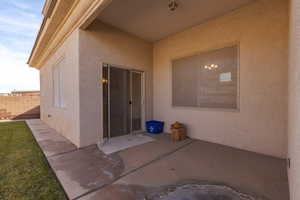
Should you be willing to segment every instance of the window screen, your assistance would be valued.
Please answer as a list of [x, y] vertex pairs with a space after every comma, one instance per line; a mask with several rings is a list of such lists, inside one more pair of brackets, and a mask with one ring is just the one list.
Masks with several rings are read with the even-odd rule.
[[63, 89], [63, 72], [64, 60], [66, 59], [62, 59], [54, 66], [53, 67], [53, 105], [56, 107], [60, 108], [64, 108], [65, 106], [64, 96]]
[[238, 83], [238, 45], [206, 52], [175, 60], [172, 63], [172, 93], [173, 95], [172, 100], [173, 106], [187, 106], [209, 108], [214, 108], [237, 109]]

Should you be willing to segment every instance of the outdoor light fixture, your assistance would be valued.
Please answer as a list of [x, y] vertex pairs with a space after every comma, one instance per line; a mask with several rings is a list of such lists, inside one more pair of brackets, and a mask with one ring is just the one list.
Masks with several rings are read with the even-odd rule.
[[108, 82], [108, 80], [104, 78], [101, 79], [103, 80], [101, 80], [103, 84], [107, 84]]
[[210, 65], [206, 65], [205, 64], [204, 69], [210, 70], [217, 69], [219, 66], [216, 64], [212, 64]]
[[175, 0], [169, 0], [169, 2], [168, 6], [170, 11], [175, 11], [177, 9], [178, 5], [177, 1]]

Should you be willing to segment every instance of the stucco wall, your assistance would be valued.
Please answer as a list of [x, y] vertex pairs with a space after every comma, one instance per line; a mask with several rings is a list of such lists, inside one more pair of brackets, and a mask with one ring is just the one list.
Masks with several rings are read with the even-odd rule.
[[300, 0], [291, 0], [290, 27], [290, 53], [289, 76], [289, 130], [288, 128], [289, 136], [289, 157], [291, 160], [291, 167], [289, 171], [290, 193], [290, 200], [299, 200], [300, 198], [300, 142], [300, 78], [299, 80], [300, 73]]
[[[165, 121], [167, 129], [176, 120], [187, 124], [189, 136], [203, 140], [279, 157], [286, 158], [287, 140], [287, 74], [288, 54], [287, 50], [288, 44], [288, 0], [258, 0], [253, 3], [226, 15], [176, 34], [154, 44], [154, 70], [153, 74], [154, 92], [154, 119]], [[179, 107], [172, 107], [171, 69], [171, 59], [186, 56], [199, 52], [224, 47], [238, 42], [240, 46], [240, 111], [232, 111]]]
[[40, 98], [39, 93], [38, 95], [32, 96], [0, 96], [0, 120], [13, 119], [27, 119], [40, 118]]
[[142, 40], [104, 24], [97, 20], [95, 20], [91, 26], [87, 30], [81, 31], [79, 36], [80, 46], [80, 111], [80, 124], [81, 136], [80, 138], [81, 146], [85, 146], [90, 144], [94, 144], [102, 139], [103, 130], [102, 129], [102, 119], [103, 115], [102, 110], [102, 83], [100, 82], [102, 75], [102, 63], [112, 64], [131, 69], [141, 70], [145, 72], [146, 86], [146, 119], [152, 119], [152, 49], [152, 44], [146, 42]]
[[[76, 145], [79, 146], [80, 145], [79, 138], [79, 80], [78, 70], [79, 72], [78, 63], [78, 31], [74, 31], [72, 34], [56, 52], [47, 60], [46, 64], [42, 67], [40, 71], [41, 93], [41, 119], [67, 138]], [[53, 100], [53, 73], [52, 68], [63, 56], [65, 60], [63, 68], [63, 88], [64, 94], [66, 107], [62, 109], [54, 107]]]

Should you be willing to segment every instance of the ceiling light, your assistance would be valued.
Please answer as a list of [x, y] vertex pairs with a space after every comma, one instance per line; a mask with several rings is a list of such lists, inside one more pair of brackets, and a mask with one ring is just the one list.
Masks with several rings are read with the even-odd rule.
[[204, 68], [205, 69], [211, 70], [216, 69], [220, 66], [216, 64], [211, 64], [209, 65], [205, 65]]
[[177, 9], [178, 5], [177, 1], [175, 0], [169, 0], [169, 2], [168, 6], [170, 11], [175, 11]]

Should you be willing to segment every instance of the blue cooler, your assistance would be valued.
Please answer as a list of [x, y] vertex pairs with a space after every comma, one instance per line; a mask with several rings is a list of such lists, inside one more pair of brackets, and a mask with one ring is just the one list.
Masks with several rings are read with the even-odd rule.
[[157, 121], [153, 120], [151, 121], [147, 121], [146, 124], [146, 128], [148, 133], [157, 134], [162, 133], [164, 129], [164, 122], [160, 121]]

